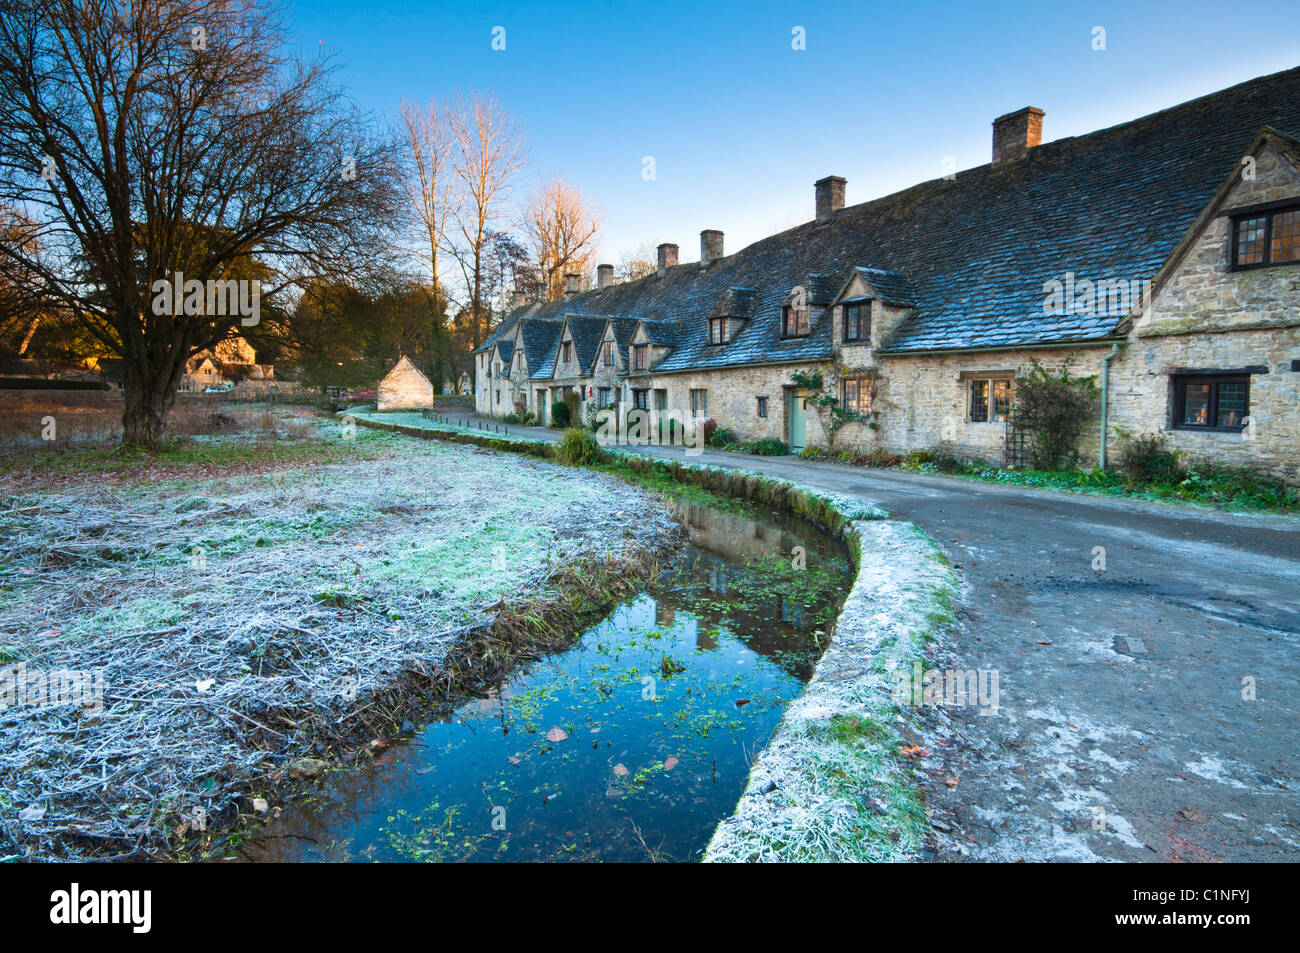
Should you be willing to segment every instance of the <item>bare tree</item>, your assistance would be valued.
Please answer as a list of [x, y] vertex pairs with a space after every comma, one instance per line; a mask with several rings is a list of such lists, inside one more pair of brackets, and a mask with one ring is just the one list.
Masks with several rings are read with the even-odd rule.
[[558, 300], [564, 296], [566, 274], [573, 273], [585, 276], [591, 272], [596, 251], [594, 241], [600, 226], [597, 217], [577, 188], [557, 179], [542, 185], [530, 198], [525, 224], [539, 276], [549, 300]]
[[448, 335], [445, 323], [444, 301], [439, 271], [439, 255], [445, 244], [447, 225], [458, 217], [462, 192], [457, 187], [460, 182], [453, 165], [455, 144], [448, 109], [431, 99], [425, 107], [416, 107], [402, 101], [401, 114], [411, 149], [411, 163], [404, 183], [407, 196], [413, 207], [426, 243], [430, 276], [433, 370], [439, 385], [447, 375], [447, 364], [455, 365], [454, 359], [447, 352]]
[[[7, 272], [72, 311], [109, 352], [124, 357], [124, 443], [158, 447], [187, 357], [237, 333], [247, 314], [211, 313], [211, 293], [190, 295], [188, 282], [266, 279], [270, 296], [308, 275], [335, 274], [379, 253], [400, 201], [393, 179], [398, 157], [392, 145], [373, 136], [371, 123], [332, 86], [329, 64], [297, 60], [279, 14], [264, 0], [0, 0], [0, 201], [29, 215], [31, 234], [0, 242]], [[179, 271], [187, 281], [185, 301], [162, 307], [154, 293]]]
[[619, 282], [634, 281], [656, 271], [657, 267], [656, 251], [653, 243], [647, 241], [634, 250], [623, 252], [616, 270]]
[[488, 335], [490, 319], [486, 306], [486, 272], [485, 247], [507, 207], [511, 190], [528, 157], [521, 131], [500, 106], [494, 97], [476, 95], [466, 100], [457, 100], [450, 109], [450, 130], [455, 143], [455, 171], [463, 190], [463, 202], [455, 215], [457, 234], [453, 252], [460, 266], [468, 299], [462, 311], [469, 326], [471, 349], [476, 349]]

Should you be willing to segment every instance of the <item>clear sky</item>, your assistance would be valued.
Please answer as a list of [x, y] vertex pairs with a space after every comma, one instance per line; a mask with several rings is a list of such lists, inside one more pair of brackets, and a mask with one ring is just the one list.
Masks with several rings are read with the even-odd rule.
[[[945, 156], [961, 170], [989, 161], [992, 118], [1026, 105], [1045, 109], [1044, 140], [1081, 134], [1149, 113], [1256, 76], [1300, 65], [1299, 0], [1131, 2], [782, 2], [597, 2], [451, 3], [434, 0], [290, 0], [289, 17], [304, 50], [323, 50], [337, 59], [340, 79], [362, 105], [394, 117], [403, 97], [416, 102], [472, 91], [493, 92], [527, 130], [532, 160], [524, 186], [556, 174], [580, 188], [603, 209], [602, 262], [647, 241], [679, 243], [683, 262], [697, 258], [700, 229], [722, 229], [728, 254], [763, 236], [813, 217], [813, 181], [829, 173], [844, 176], [851, 205], [942, 175]], [[505, 51], [492, 50], [493, 27], [505, 27]], [[793, 28], [802, 26], [807, 49], [792, 49]], [[645, 156], [654, 156], [655, 179], [641, 176]], [[1093, 50], [1095, 26], [1105, 29], [1105, 50]]]

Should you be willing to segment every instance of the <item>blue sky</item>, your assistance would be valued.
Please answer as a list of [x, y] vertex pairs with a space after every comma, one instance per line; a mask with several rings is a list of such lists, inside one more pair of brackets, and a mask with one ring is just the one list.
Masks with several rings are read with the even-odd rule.
[[[290, 22], [303, 48], [332, 54], [352, 96], [370, 109], [394, 116], [403, 97], [417, 102], [472, 91], [493, 91], [527, 130], [532, 161], [522, 187], [556, 174], [580, 188], [602, 208], [601, 261], [646, 242], [677, 241], [683, 261], [696, 259], [701, 228], [723, 229], [728, 253], [765, 235], [812, 218], [814, 180], [831, 173], [846, 177], [849, 205], [940, 176], [945, 156], [960, 170], [989, 161], [992, 118], [1029, 104], [1045, 109], [1044, 139], [1051, 140], [1103, 128], [1245, 80], [1300, 64], [1300, 13], [1294, 0], [1131, 2], [944, 3], [595, 2], [452, 3], [402, 0], [290, 0]], [[495, 26], [505, 27], [506, 51], [490, 49]], [[655, 157], [655, 180], [642, 179], [644, 156]], [[806, 50], [792, 50], [792, 29], [805, 30]], [[1105, 28], [1105, 51], [1093, 51], [1093, 28]]]

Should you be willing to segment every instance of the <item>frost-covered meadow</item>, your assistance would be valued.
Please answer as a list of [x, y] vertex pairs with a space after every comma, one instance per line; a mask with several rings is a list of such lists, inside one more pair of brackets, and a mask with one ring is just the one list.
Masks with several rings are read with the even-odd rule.
[[[238, 458], [245, 436], [216, 438], [203, 446], [203, 467], [158, 467], [124, 479], [118, 470], [78, 471], [74, 461], [42, 473], [6, 466], [0, 473], [0, 669], [29, 680], [27, 698], [14, 691], [0, 710], [0, 857], [110, 853], [118, 855], [173, 847], [204, 820], [249, 809], [257, 780], [304, 755], [320, 719], [343, 722], [410, 672], [435, 672], [457, 638], [489, 622], [501, 607], [544, 591], [553, 572], [586, 557], [623, 557], [672, 533], [672, 521], [658, 500], [614, 478], [507, 454], [323, 425], [272, 465], [220, 466], [220, 443]], [[85, 670], [102, 678], [102, 704], [40, 703], [32, 688], [42, 673]]]

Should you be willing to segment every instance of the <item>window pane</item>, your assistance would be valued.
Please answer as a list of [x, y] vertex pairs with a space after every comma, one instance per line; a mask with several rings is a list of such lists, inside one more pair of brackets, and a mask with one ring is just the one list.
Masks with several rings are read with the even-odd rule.
[[1210, 383], [1186, 383], [1184, 387], [1183, 413], [1181, 423], [1185, 425], [1193, 425], [1206, 426], [1209, 422]]
[[993, 412], [993, 420], [1000, 422], [1006, 422], [1009, 418], [1011, 403], [1011, 382], [1007, 380], [993, 381], [993, 397], [994, 401]]
[[1264, 241], [1266, 217], [1254, 217], [1240, 219], [1237, 223], [1237, 253], [1236, 264], [1241, 265], [1264, 263], [1265, 259], [1265, 246]]
[[989, 384], [987, 380], [971, 381], [970, 421], [975, 422], [988, 422], [988, 396]]
[[1270, 261], [1274, 263], [1300, 261], [1300, 209], [1275, 214], [1273, 218]]
[[1247, 384], [1242, 381], [1224, 381], [1217, 384], [1217, 427], [1242, 427], [1242, 420], [1247, 414]]

